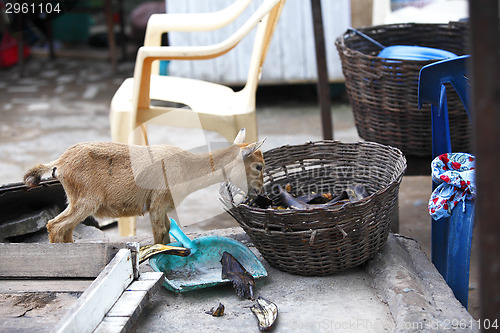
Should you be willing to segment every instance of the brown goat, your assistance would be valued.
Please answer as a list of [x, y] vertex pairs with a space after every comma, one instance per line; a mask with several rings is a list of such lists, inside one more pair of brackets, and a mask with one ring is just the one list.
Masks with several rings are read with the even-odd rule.
[[149, 211], [155, 243], [165, 244], [169, 242], [170, 221], [167, 214], [189, 194], [204, 187], [229, 179], [241, 188], [246, 188], [249, 195], [253, 196], [263, 191], [263, 155], [259, 149], [264, 140], [250, 144], [243, 144], [244, 129], [237, 136], [233, 145], [208, 153], [195, 154], [174, 146], [164, 145], [143, 146], [106, 142], [93, 142], [76, 144], [70, 148], [55, 161], [47, 164], [39, 164], [27, 171], [24, 177], [25, 184], [30, 187], [38, 186], [42, 175], [51, 170], [53, 176], [59, 179], [66, 193], [68, 205], [66, 209], [47, 223], [50, 242], [73, 242], [73, 231], [77, 224], [89, 216], [114, 218], [140, 215]]

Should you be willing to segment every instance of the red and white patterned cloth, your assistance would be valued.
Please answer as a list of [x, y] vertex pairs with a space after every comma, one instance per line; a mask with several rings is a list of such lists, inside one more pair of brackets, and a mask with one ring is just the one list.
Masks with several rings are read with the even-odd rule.
[[475, 174], [475, 156], [465, 153], [448, 153], [439, 156], [434, 159], [431, 164], [432, 174], [433, 181], [439, 185], [433, 192], [430, 198], [428, 207], [430, 215], [436, 220], [443, 217], [447, 217], [451, 215], [452, 210], [459, 202], [463, 203], [463, 211], [465, 211], [465, 200], [472, 200], [476, 197]]

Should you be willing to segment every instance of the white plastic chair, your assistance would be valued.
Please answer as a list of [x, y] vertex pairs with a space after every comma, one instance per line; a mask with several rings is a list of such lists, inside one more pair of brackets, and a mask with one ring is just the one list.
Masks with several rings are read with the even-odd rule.
[[[211, 13], [181, 14], [155, 14], [149, 19], [144, 44], [138, 51], [133, 78], [126, 79], [119, 88], [112, 99], [110, 116], [112, 141], [116, 142], [140, 144], [148, 144], [146, 123], [153, 123], [156, 118], [164, 121], [166, 117], [158, 117], [170, 113], [175, 116], [167, 117], [168, 125], [189, 128], [199, 128], [215, 131], [222, 135], [228, 142], [232, 142], [241, 128], [246, 128], [246, 142], [257, 142], [257, 127], [255, 111], [255, 95], [262, 68], [269, 45], [283, 7], [285, 0], [265, 0], [242, 26], [228, 38], [216, 44], [200, 46], [161, 46], [161, 35], [170, 31], [202, 31], [219, 29], [233, 22], [248, 6], [253, 0], [238, 0], [225, 9]], [[230, 51], [255, 28], [257, 27], [248, 73], [247, 81], [243, 89], [235, 92], [229, 87], [215, 83], [186, 78], [156, 75], [158, 60], [200, 60], [216, 58]], [[135, 235], [135, 217], [119, 219], [119, 231], [121, 236]], [[189, 108], [162, 107], [150, 104], [152, 100], [172, 102], [188, 106]]]

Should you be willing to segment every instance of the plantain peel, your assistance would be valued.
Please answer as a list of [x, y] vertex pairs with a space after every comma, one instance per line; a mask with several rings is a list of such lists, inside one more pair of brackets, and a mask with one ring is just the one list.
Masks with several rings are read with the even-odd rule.
[[139, 252], [139, 263], [141, 263], [148, 259], [152, 256], [160, 253], [164, 253], [172, 255], [183, 256], [185, 257], [190, 255], [191, 251], [189, 248], [179, 247], [160, 244], [149, 245], [140, 247]]
[[254, 314], [257, 317], [259, 329], [261, 331], [266, 331], [271, 329], [277, 318], [278, 314], [278, 308], [276, 304], [258, 296], [257, 303], [250, 307], [250, 309]]
[[209, 314], [213, 316], [214, 317], [220, 317], [224, 315], [225, 306], [221, 303], [219, 301], [219, 304], [217, 308], [213, 307], [211, 310], [204, 312], [207, 314]]
[[244, 298], [254, 300], [254, 293], [253, 289], [255, 285], [255, 281], [253, 277], [232, 255], [227, 252], [223, 252], [223, 255], [221, 260], [222, 266], [222, 279], [228, 279], [232, 282], [235, 289], [239, 297], [244, 297]]

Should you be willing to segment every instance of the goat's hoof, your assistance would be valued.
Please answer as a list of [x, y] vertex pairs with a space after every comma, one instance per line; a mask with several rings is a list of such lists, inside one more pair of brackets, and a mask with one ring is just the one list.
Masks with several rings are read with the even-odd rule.
[[50, 233], [49, 234], [49, 242], [52, 243], [73, 243], [73, 238], [71, 234], [69, 237], [65, 236], [60, 237], [62, 236], [56, 234]]

